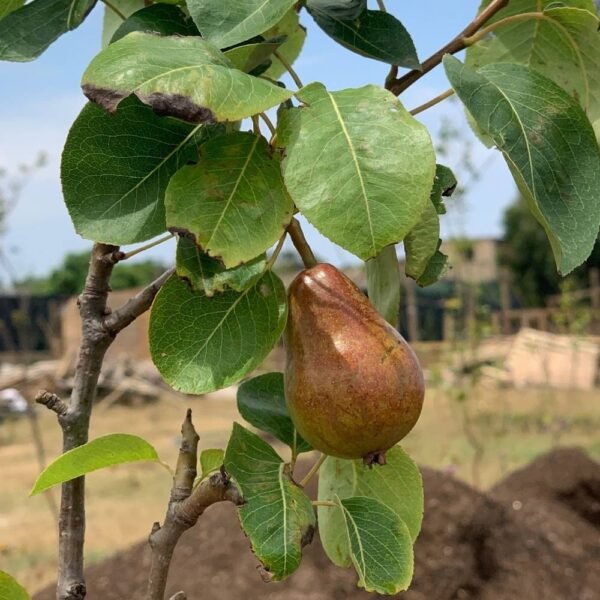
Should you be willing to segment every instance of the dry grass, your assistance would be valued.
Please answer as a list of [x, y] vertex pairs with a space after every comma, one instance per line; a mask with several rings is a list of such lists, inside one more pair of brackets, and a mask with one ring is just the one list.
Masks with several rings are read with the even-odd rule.
[[[452, 470], [461, 478], [471, 482], [473, 475], [473, 448], [466, 438], [464, 415], [467, 409], [473, 434], [483, 445], [484, 451], [479, 470], [480, 483], [484, 488], [491, 485], [505, 474], [556, 444], [582, 446], [600, 459], [600, 440], [596, 437], [600, 424], [600, 392], [558, 392], [546, 390], [496, 390], [477, 388], [466, 391], [467, 401], [460, 403], [439, 390], [430, 390], [419, 426], [405, 439], [404, 446], [419, 463]], [[0, 425], [0, 568], [14, 574], [32, 593], [53, 579], [55, 564], [55, 524], [43, 497], [28, 498], [28, 492], [38, 472], [29, 423], [25, 420]], [[147, 536], [153, 521], [162, 519], [170, 484], [167, 471], [154, 464], [124, 465], [95, 473], [88, 480], [88, 507], [87, 560], [96, 561]], [[176, 456], [180, 423], [187, 405], [192, 407], [203, 447], [224, 447], [233, 419], [239, 419], [232, 396], [221, 394], [179, 403], [171, 398], [143, 408], [116, 407], [105, 411], [97, 410], [92, 423], [92, 437], [114, 432], [126, 432], [143, 436], [155, 446], [162, 459], [172, 464]], [[40, 423], [48, 456], [56, 456], [60, 449], [60, 436], [52, 414], [40, 410]]]

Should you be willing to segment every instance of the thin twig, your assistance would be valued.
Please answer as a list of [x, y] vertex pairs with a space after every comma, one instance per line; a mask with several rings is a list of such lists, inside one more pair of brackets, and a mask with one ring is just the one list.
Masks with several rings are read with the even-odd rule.
[[260, 126], [259, 121], [258, 115], [252, 115], [251, 118], [253, 129], [253, 133], [258, 136], [262, 135], [261, 134]]
[[285, 69], [286, 69], [296, 85], [299, 89], [304, 87], [302, 82], [297, 74], [288, 61], [276, 50], [273, 54], [281, 63]]
[[259, 117], [260, 116], [267, 126], [272, 136], [275, 136], [276, 132], [276, 129], [274, 125], [268, 116], [263, 112], [259, 113]]
[[321, 454], [319, 458], [313, 465], [306, 475], [301, 481], [299, 485], [304, 488], [312, 478], [317, 473], [327, 457], [325, 454]]
[[40, 390], [35, 397], [35, 402], [42, 405], [56, 413], [59, 417], [67, 413], [68, 407], [68, 403], [59, 398], [56, 394], [43, 390]]
[[126, 253], [121, 253], [120, 261], [126, 260], [143, 252], [150, 249], [155, 247], [163, 243], [168, 241], [174, 237], [173, 232], [156, 240], [134, 249]]
[[530, 20], [543, 20], [549, 18], [542, 12], [530, 12], [526, 13], [522, 13], [510, 16], [495, 22], [483, 28], [471, 36], [463, 38], [466, 47], [470, 46], [476, 43], [498, 28], [515, 22]]
[[103, 3], [118, 16], [124, 21], [128, 18], [109, 0], [102, 0]]
[[299, 222], [294, 217], [287, 229], [291, 239], [306, 268], [309, 268], [316, 265], [317, 261], [313, 252], [305, 238]]
[[446, 99], [450, 97], [456, 92], [451, 88], [435, 97], [421, 105], [411, 110], [410, 114], [414, 116], [436, 105]]
[[143, 313], [150, 308], [155, 296], [170, 276], [174, 274], [176, 268], [171, 268], [166, 271], [144, 289], [139, 292], [123, 305], [104, 318], [103, 324], [104, 328], [114, 336], [132, 322]]
[[291, 454], [290, 468], [292, 473], [294, 471], [298, 456], [298, 434], [296, 429], [294, 427], [293, 434], [293, 444]]
[[498, 12], [508, 5], [509, 0], [493, 0], [464, 30], [443, 47], [423, 62], [420, 69], [415, 69], [407, 73], [400, 78], [393, 81], [389, 81], [386, 86], [393, 94], [398, 95], [404, 91], [427, 73], [440, 64], [445, 54], [454, 54], [462, 50], [466, 47], [465, 40], [473, 35], [488, 21]]
[[[163, 525], [154, 524], [149, 539], [152, 555], [146, 600], [163, 600], [173, 553], [182, 534], [188, 529], [194, 526], [197, 520], [210, 505], [223, 501], [230, 501], [237, 505], [243, 504], [243, 500], [237, 488], [224, 471], [217, 472], [194, 488], [193, 486], [196, 475], [198, 436], [192, 422], [191, 410], [188, 410], [182, 428], [182, 440], [171, 494]], [[174, 598], [185, 598], [185, 595], [179, 596], [175, 595]]]
[[390, 70], [385, 80], [385, 88], [389, 90], [397, 78], [399, 69], [398, 65], [391, 65]]
[[265, 271], [271, 270], [276, 261], [282, 249], [287, 235], [287, 231], [285, 231], [279, 240], [275, 249], [269, 259], [265, 267]]

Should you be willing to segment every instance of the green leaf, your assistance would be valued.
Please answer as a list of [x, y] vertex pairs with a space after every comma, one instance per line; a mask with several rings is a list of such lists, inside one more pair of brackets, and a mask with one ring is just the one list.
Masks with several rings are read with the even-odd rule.
[[206, 296], [211, 297], [216, 293], [232, 290], [240, 292], [252, 286], [263, 275], [266, 265], [266, 258], [263, 254], [237, 267], [226, 269], [222, 262], [203, 252], [192, 240], [181, 237], [177, 244], [176, 267], [177, 275], [188, 281], [194, 291], [203, 292]]
[[4, 0], [0, 8], [0, 19], [2, 19], [15, 10], [20, 7], [24, 5], [24, 0]]
[[199, 35], [199, 32], [192, 20], [179, 7], [165, 4], [154, 4], [146, 7], [135, 12], [124, 21], [120, 25], [110, 40], [112, 44], [128, 34], [137, 31], [158, 34], [164, 36], [174, 35], [189, 36]]
[[138, 242], [154, 237], [166, 230], [164, 198], [168, 181], [181, 165], [198, 158], [198, 145], [214, 130], [214, 126], [192, 125], [173, 119], [160, 117], [134, 97], [125, 101], [113, 117], [92, 103], [86, 105], [72, 126], [63, 152], [61, 172], [65, 201], [76, 230], [84, 238], [117, 245]]
[[[102, 49], [109, 45], [116, 30], [123, 24], [123, 20], [117, 13], [105, 5], [101, 43]], [[112, 5], [116, 7], [124, 16], [128, 17], [140, 10], [144, 9], [146, 5], [145, 0], [110, 0]]]
[[220, 48], [228, 47], [250, 39], [257, 35], [261, 34], [281, 20], [288, 10], [295, 4], [295, 0], [245, 0], [241, 2], [224, 2], [220, 0], [187, 0], [187, 6], [192, 17], [204, 37], [211, 43]]
[[201, 475], [200, 478], [204, 479], [214, 472], [219, 470], [224, 463], [225, 452], [221, 449], [206, 449], [201, 451], [200, 456]]
[[443, 200], [444, 196], [449, 196], [455, 189], [457, 182], [451, 170], [443, 165], [437, 165], [435, 178], [431, 194], [431, 202], [427, 204], [418, 223], [405, 238], [404, 245], [406, 254], [405, 269], [406, 275], [414, 279], [422, 286], [429, 285], [435, 282], [445, 271], [446, 262], [440, 263], [440, 257], [446, 256], [437, 252], [441, 242], [439, 238], [440, 233], [439, 214], [445, 214], [446, 210]]
[[0, 60], [4, 60], [21, 62], [33, 60], [41, 54], [57, 39], [65, 33], [78, 27], [96, 4], [96, 0], [35, 0], [15, 10], [14, 2], [9, 3], [9, 11], [0, 22]]
[[451, 169], [441, 164], [436, 164], [436, 172], [431, 193], [431, 199], [436, 209], [437, 214], [440, 215], [446, 214], [446, 208], [444, 202], [444, 198], [449, 197], [453, 194], [458, 183], [454, 174]]
[[280, 47], [284, 40], [281, 38], [278, 39], [238, 46], [230, 49], [224, 52], [225, 56], [229, 59], [234, 67], [248, 73], [266, 61], [270, 59], [274, 52]]
[[269, 433], [290, 447], [295, 455], [312, 450], [311, 446], [297, 433], [289, 415], [285, 398], [283, 374], [274, 372], [255, 377], [242, 383], [238, 389], [237, 396], [237, 406], [242, 417], [249, 423], [260, 430]]
[[406, 237], [404, 241], [404, 246], [406, 255], [405, 268], [406, 275], [415, 280], [419, 280], [420, 276], [424, 273], [429, 262], [438, 249], [440, 230], [439, 217], [434, 204], [430, 202], [421, 215], [421, 220]]
[[[290, 9], [281, 20], [281, 21], [263, 33], [263, 36], [267, 39], [275, 38], [281, 36], [286, 36], [286, 40], [278, 50], [278, 54], [284, 58], [288, 64], [292, 65], [301, 52], [306, 36], [306, 31], [299, 21], [299, 16], [295, 9]], [[275, 79], [277, 79], [286, 72], [286, 68], [277, 57], [273, 56], [271, 65], [263, 75]]]
[[64, 453], [46, 467], [37, 479], [31, 492], [34, 495], [44, 491], [55, 485], [63, 483], [97, 470], [120, 464], [141, 461], [152, 461], [159, 462], [159, 458], [155, 449], [144, 439], [135, 435], [123, 434], [110, 434], [95, 439]]
[[240, 488], [246, 503], [238, 510], [242, 526], [251, 543], [253, 551], [274, 580], [282, 580], [296, 570], [300, 563], [302, 555], [302, 547], [311, 540], [316, 524], [315, 514], [309, 498], [291, 478], [288, 465], [284, 463], [274, 450], [257, 435], [234, 423], [233, 432], [226, 451], [225, 464], [227, 472], [233, 476]]
[[11, 576], [7, 573], [0, 570], [0, 600], [30, 600], [30, 597], [26, 590]]
[[401, 240], [414, 227], [429, 198], [435, 171], [435, 154], [427, 129], [410, 115], [393, 95], [382, 88], [370, 85], [362, 88], [328, 92], [322, 84], [316, 83], [303, 88], [297, 96], [304, 103], [303, 107], [281, 111], [278, 127], [278, 141], [288, 152], [283, 164], [285, 183], [297, 207], [316, 228], [336, 243], [365, 260], [374, 257], [386, 246]]
[[292, 93], [265, 80], [256, 78], [233, 68], [229, 60], [218, 50], [208, 42], [197, 37], [184, 37], [172, 36], [164, 37], [138, 32], [133, 32], [105, 49], [96, 56], [83, 75], [82, 86], [87, 97], [113, 113], [122, 99], [133, 93], [160, 114], [178, 117], [191, 122], [234, 121], [259, 113], [290, 98]]
[[357, 17], [351, 20], [345, 20], [322, 11], [317, 8], [311, 8], [309, 3], [308, 8], [311, 15], [322, 30], [337, 42], [348, 49], [363, 56], [384, 62], [412, 69], [420, 68], [420, 64], [412, 38], [401, 22], [389, 13], [371, 10], [365, 10]]
[[417, 284], [421, 287], [426, 287], [435, 283], [441, 279], [445, 275], [449, 268], [448, 256], [439, 251], [439, 247], [441, 244], [441, 240], [438, 240], [438, 249], [428, 262], [424, 271], [417, 280]]
[[278, 158], [273, 156], [266, 139], [248, 132], [237, 132], [211, 140], [201, 147], [201, 159], [196, 165], [183, 167], [171, 180], [166, 191], [166, 201], [167, 225], [170, 230], [192, 236], [198, 245], [211, 256], [220, 258], [226, 267], [230, 268], [252, 259], [264, 252], [280, 238], [293, 215], [293, 203], [284, 185]]
[[378, 256], [366, 262], [367, 286], [369, 299], [378, 312], [396, 329], [399, 322], [400, 300], [400, 278], [399, 265], [395, 245], [384, 247]]
[[414, 558], [411, 538], [408, 529], [398, 516], [382, 503], [372, 498], [364, 497], [352, 497], [337, 502], [343, 514], [343, 522], [349, 541], [352, 562], [359, 576], [358, 585], [369, 592], [391, 595], [407, 589], [412, 579]]
[[161, 289], [152, 305], [149, 333], [151, 354], [154, 362], [166, 382], [176, 389], [186, 393], [201, 394], [225, 387], [236, 382], [261, 363], [278, 339], [286, 322], [287, 308], [285, 289], [281, 281], [272, 272], [267, 272], [254, 286], [242, 292], [228, 291], [209, 298], [205, 294], [193, 292], [187, 284], [175, 276], [171, 277]]
[[[354, 461], [329, 457], [325, 461], [319, 472], [319, 484], [318, 497], [320, 501], [334, 501], [336, 497], [343, 499], [355, 496], [363, 496], [376, 499], [393, 511], [406, 526], [413, 541], [418, 537], [423, 517], [424, 501], [422, 479], [418, 467], [406, 452], [399, 446], [395, 446], [386, 453], [387, 464], [370, 468], [358, 460]], [[319, 507], [318, 511], [320, 536], [324, 548], [331, 561], [340, 566], [350, 566], [351, 562], [350, 550], [343, 526], [343, 516], [340, 510], [332, 510], [327, 507]]]
[[483, 132], [489, 135], [503, 154], [521, 191], [528, 201], [530, 209], [543, 226], [549, 238], [559, 271], [563, 274], [569, 273], [589, 256], [597, 238], [600, 221], [598, 202], [600, 195], [600, 154], [593, 130], [582, 109], [571, 96], [556, 84], [538, 73], [516, 64], [490, 64], [476, 72], [451, 56], [445, 56], [444, 63], [447, 75], [456, 92]]
[[[596, 131], [596, 135], [600, 137], [600, 48], [599, 21], [593, 0], [571, 0], [561, 3], [554, 0], [511, 0], [507, 7], [497, 13], [488, 24], [493, 24], [505, 18], [519, 16], [517, 20], [502, 25], [493, 30], [493, 34], [469, 48], [466, 57], [466, 65], [476, 68], [492, 63], [507, 62], [525, 65], [551, 79], [579, 101], [586, 112]], [[481, 6], [482, 10], [490, 1], [486, 0]]]
[[338, 19], [347, 21], [356, 19], [365, 11], [367, 4], [367, 0], [307, 0], [306, 5], [309, 10], [317, 11]]

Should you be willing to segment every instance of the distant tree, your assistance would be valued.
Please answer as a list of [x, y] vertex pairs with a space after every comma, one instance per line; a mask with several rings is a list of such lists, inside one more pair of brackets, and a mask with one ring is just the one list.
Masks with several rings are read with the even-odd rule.
[[[9, 259], [4, 238], [8, 228], [8, 217], [10, 213], [16, 206], [19, 197], [24, 187], [30, 180], [36, 171], [44, 167], [47, 162], [47, 158], [45, 154], [41, 152], [37, 156], [30, 164], [19, 164], [15, 170], [11, 172], [0, 166], [0, 274], [0, 287], [4, 284], [5, 275], [9, 285], [13, 284], [16, 276], [15, 271]], [[2, 8], [0, 8], [0, 19], [2, 15]]]
[[[512, 275], [517, 294], [524, 306], [543, 306], [546, 296], [560, 293], [562, 279], [558, 273], [549, 241], [542, 227], [529, 210], [524, 198], [520, 197], [504, 213], [504, 245], [501, 255], [501, 262], [508, 268]], [[598, 240], [588, 260], [570, 274], [568, 279], [574, 288], [586, 288], [590, 268], [600, 268], [600, 244]]]
[[[15, 288], [29, 293], [45, 295], [73, 295], [81, 293], [90, 262], [89, 251], [78, 253], [68, 253], [61, 264], [46, 276], [40, 277], [29, 277], [17, 282]], [[147, 285], [162, 273], [165, 269], [165, 265], [153, 260], [140, 261], [142, 262], [120, 263], [114, 269], [110, 285], [113, 290], [133, 288]]]

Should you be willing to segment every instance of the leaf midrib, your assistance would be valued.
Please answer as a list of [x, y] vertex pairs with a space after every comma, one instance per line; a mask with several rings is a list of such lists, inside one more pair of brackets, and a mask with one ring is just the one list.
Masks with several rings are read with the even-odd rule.
[[[245, 298], [251, 290], [253, 290], [256, 284], [249, 288], [242, 293], [240, 295], [226, 312], [202, 345], [198, 350], [180, 371], [180, 374], [185, 372], [207, 346], [216, 333], [227, 319], [232, 311], [233, 312], [241, 300]], [[257, 283], [262, 279], [262, 278], [257, 281]]]
[[217, 42], [212, 42], [218, 44], [223, 43], [223, 39], [227, 39], [227, 36], [231, 36], [231, 34], [242, 28], [242, 26], [252, 19], [252, 18], [268, 4], [270, 0], [266, 0], [260, 5], [241, 22], [239, 24], [220, 36], [217, 37]]
[[255, 135], [255, 138], [242, 167], [227, 201], [209, 239], [205, 245], [208, 250], [214, 238], [233, 200], [241, 181], [256, 150], [260, 137]]
[[[508, 104], [518, 123], [522, 133], [527, 153], [530, 170], [532, 190], [532, 195], [537, 202], [537, 194], [535, 188], [535, 179], [533, 167], [533, 163], [529, 141], [527, 135], [526, 129], [517, 110], [512, 102], [504, 92], [492, 81], [483, 73], [478, 73], [503, 97]], [[508, 156], [508, 155], [504, 148], [507, 145], [503, 142], [501, 150], [503, 155]], [[521, 171], [511, 159], [511, 161], [520, 173]], [[492, 135], [489, 131], [487, 135]]]
[[286, 494], [284, 486], [284, 473], [285, 463], [282, 462], [279, 467], [278, 479], [282, 500], [283, 524], [282, 530], [283, 532], [283, 541], [284, 553], [283, 572], [287, 575], [287, 561], [288, 555], [287, 532], [287, 509]]
[[346, 139], [359, 180], [360, 184], [369, 226], [372, 252], [376, 253], [377, 250], [374, 236], [373, 227], [368, 198], [361, 170], [355, 150], [344, 121], [337, 104], [333, 96], [330, 92], [326, 92], [329, 97], [343, 133]]
[[165, 157], [148, 173], [142, 178], [131, 188], [108, 207], [98, 218], [101, 219], [105, 217], [108, 213], [123, 202], [128, 196], [134, 192], [167, 163], [174, 155], [182, 150], [203, 125], [201, 124], [193, 129], [180, 143], [175, 146], [169, 154]]
[[367, 571], [364, 555], [364, 550], [359, 532], [359, 528], [350, 513], [343, 504], [341, 500], [338, 498], [339, 505], [345, 515], [347, 515], [347, 519], [345, 519], [349, 542], [349, 547], [352, 555], [357, 557], [357, 564], [358, 562], [358, 557], [352, 548], [352, 542], [348, 520], [350, 521], [354, 529], [360, 553], [361, 568], [358, 569], [366, 587], [367, 583], [366, 581]]
[[[580, 13], [584, 12], [588, 14], [587, 10], [575, 7], [557, 7], [546, 10], [538, 4], [538, 11], [531, 13], [531, 19], [535, 24], [534, 31], [531, 37], [529, 54], [525, 64], [530, 67], [533, 63], [535, 50], [541, 22], [546, 22], [557, 30], [561, 31], [571, 46], [579, 64], [585, 88], [585, 101], [584, 105], [588, 107], [590, 103], [590, 97], [591, 93], [590, 86], [590, 76], [581, 52], [571, 34], [562, 23], [546, 14], [551, 11], [572, 11]], [[515, 24], [514, 29], [518, 28], [523, 22]], [[510, 54], [510, 50], [507, 50], [507, 54]], [[524, 23], [529, 22], [525, 19]]]

